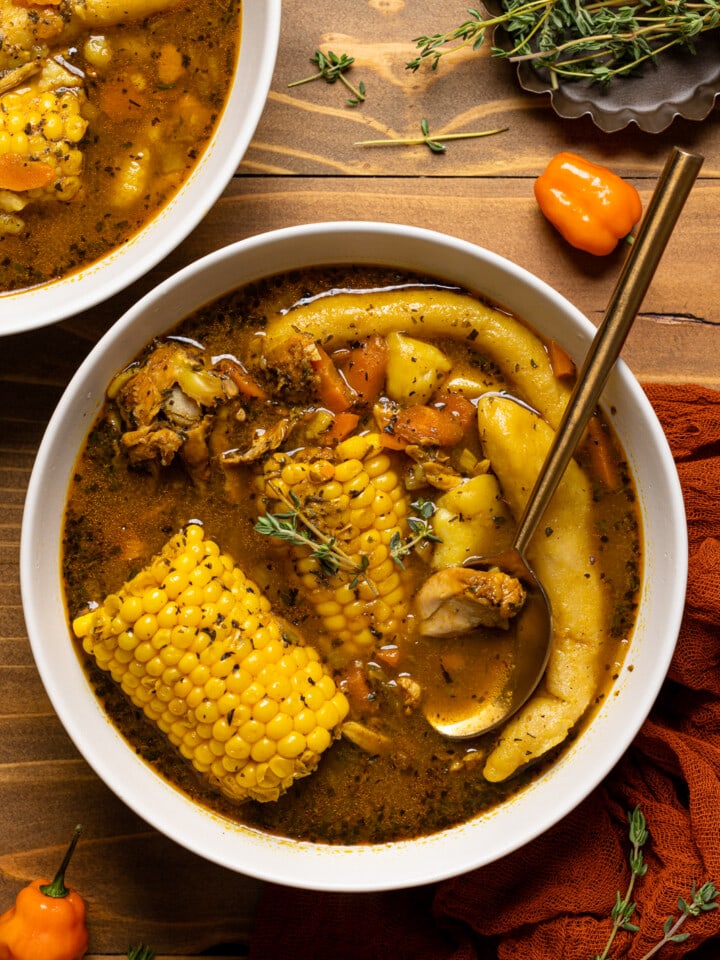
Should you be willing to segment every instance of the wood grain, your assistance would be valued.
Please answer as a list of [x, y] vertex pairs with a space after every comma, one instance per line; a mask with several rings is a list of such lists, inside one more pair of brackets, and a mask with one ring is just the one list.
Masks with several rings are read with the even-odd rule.
[[[602, 317], [624, 250], [602, 260], [583, 255], [565, 245], [537, 211], [531, 182], [555, 151], [569, 147], [607, 164], [636, 183], [645, 202], [671, 145], [704, 152], [706, 163], [626, 345], [624, 357], [640, 380], [691, 381], [719, 387], [720, 303], [720, 131], [717, 108], [704, 124], [678, 123], [656, 138], [631, 128], [614, 136], [601, 135], [590, 120], [559, 121], [544, 98], [520, 92], [508, 64], [464, 53], [434, 73], [405, 71], [417, 35], [451, 26], [466, 14], [464, 4], [438, 4], [428, 0], [285, 0], [280, 51], [269, 101], [244, 163], [224, 194], [190, 238], [144, 279], [99, 307], [52, 327], [0, 340], [0, 831], [0, 908], [6, 907], [26, 881], [53, 871], [76, 822], [86, 827], [68, 878], [88, 899], [93, 960], [123, 957], [129, 943], [151, 942], [160, 960], [222, 953], [228, 958], [246, 957], [254, 907], [262, 884], [204, 861], [146, 825], [106, 788], [80, 756], [53, 711], [33, 663], [22, 613], [18, 564], [23, 503], [34, 456], [53, 409], [76, 368], [102, 334], [138, 297], [185, 264], [219, 247], [264, 231], [312, 221], [361, 219], [405, 223], [440, 230], [484, 246], [523, 265], [563, 293], [595, 323]], [[346, 107], [343, 87], [318, 82], [291, 88], [287, 84], [311, 72], [310, 57], [319, 46], [356, 56], [351, 79], [365, 81], [368, 100], [359, 108]], [[440, 157], [423, 148], [356, 148], [355, 141], [371, 137], [416, 135], [423, 116], [434, 133], [508, 126], [502, 135], [454, 144]]]

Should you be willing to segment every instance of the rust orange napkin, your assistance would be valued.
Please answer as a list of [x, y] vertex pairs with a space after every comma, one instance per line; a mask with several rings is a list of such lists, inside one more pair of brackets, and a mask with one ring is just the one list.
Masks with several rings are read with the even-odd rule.
[[[711, 880], [720, 888], [720, 393], [697, 386], [651, 385], [645, 389], [664, 428], [677, 463], [688, 515], [690, 564], [686, 610], [676, 653], [657, 703], [626, 755], [587, 800], [543, 836], [494, 864], [434, 886], [380, 894], [322, 894], [267, 885], [263, 891], [250, 944], [250, 960], [376, 960], [592, 960], [602, 951], [610, 930], [609, 916], [617, 890], [625, 891], [629, 877], [627, 812], [640, 804], [651, 834], [643, 852], [649, 871], [636, 887], [638, 934], [619, 932], [610, 955], [613, 960], [640, 960], [662, 936], [664, 920], [678, 912], [677, 896], [688, 897], [691, 885]], [[720, 958], [720, 909], [686, 921], [687, 942], [663, 946], [660, 960]]]

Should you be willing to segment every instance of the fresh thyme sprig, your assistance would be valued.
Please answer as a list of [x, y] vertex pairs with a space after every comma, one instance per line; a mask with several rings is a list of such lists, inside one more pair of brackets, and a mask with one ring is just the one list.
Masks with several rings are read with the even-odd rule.
[[607, 85], [614, 77], [635, 74], [643, 63], [674, 47], [682, 47], [694, 54], [696, 37], [720, 25], [720, 8], [715, 0], [638, 0], [634, 3], [623, 0], [598, 0], [592, 3], [583, 0], [503, 0], [503, 11], [497, 15], [482, 15], [478, 9], [468, 9], [469, 19], [447, 32], [418, 37], [414, 40], [421, 53], [405, 66], [414, 72], [426, 59], [435, 70], [441, 58], [470, 45], [474, 51], [483, 45], [489, 32], [501, 25], [512, 40], [511, 50], [492, 46], [492, 56], [507, 58], [513, 62], [528, 61], [539, 71], [548, 71], [555, 86], [560, 78], [585, 79]]
[[335, 577], [341, 570], [354, 575], [349, 587], [354, 588], [362, 580], [367, 583], [373, 593], [377, 595], [377, 588], [367, 573], [369, 561], [367, 556], [362, 555], [359, 563], [347, 555], [338, 544], [336, 537], [325, 534], [307, 515], [303, 510], [299, 499], [292, 490], [287, 496], [271, 483], [268, 485], [274, 495], [286, 505], [288, 512], [276, 513], [267, 513], [258, 518], [254, 528], [257, 532], [297, 546], [309, 548], [311, 557], [318, 561], [321, 577]]
[[689, 917], [697, 917], [703, 912], [707, 912], [718, 908], [717, 898], [720, 894], [712, 882], [708, 881], [697, 889], [695, 883], [692, 884], [689, 903], [682, 897], [678, 897], [678, 907], [680, 911], [680, 915], [677, 919], [672, 915], [668, 917], [663, 926], [664, 936], [652, 949], [645, 954], [641, 960], [648, 960], [653, 956], [667, 943], [681, 943], [688, 939], [690, 933], [678, 933], [679, 929]]
[[420, 498], [410, 504], [419, 516], [408, 516], [407, 524], [411, 532], [411, 536], [403, 540], [398, 532], [393, 533], [389, 543], [389, 551], [391, 559], [402, 569], [406, 569], [403, 561], [420, 543], [441, 542], [440, 538], [433, 533], [430, 521], [437, 508], [433, 502]]
[[507, 127], [499, 128], [486, 131], [449, 134], [430, 137], [428, 122], [426, 118], [422, 118], [420, 123], [422, 136], [417, 138], [374, 140], [356, 142], [355, 146], [374, 147], [427, 145], [431, 152], [440, 153], [445, 152], [445, 142], [449, 141], [478, 138], [495, 135], [507, 131]]
[[128, 948], [127, 955], [128, 960], [153, 960], [155, 953], [149, 946], [138, 945], [137, 947], [131, 948], [133, 947]]
[[349, 106], [357, 106], [366, 99], [366, 89], [362, 80], [356, 88], [343, 74], [354, 64], [354, 58], [344, 54], [338, 55], [329, 50], [326, 54], [317, 49], [314, 56], [310, 58], [311, 62], [317, 65], [320, 70], [312, 75], [288, 84], [289, 88], [301, 85], [319, 79], [323, 79], [328, 83], [333, 84], [339, 79], [353, 96], [345, 102]]
[[[642, 848], [648, 840], [649, 834], [644, 816], [638, 806], [629, 815], [629, 837], [631, 844], [629, 859], [631, 874], [626, 893], [623, 898], [618, 890], [616, 897], [616, 901], [611, 911], [612, 929], [603, 952], [595, 956], [593, 960], [607, 960], [613, 942], [618, 931], [623, 930], [634, 933], [640, 929], [631, 921], [637, 905], [631, 899], [636, 881], [645, 875], [647, 867], [643, 860]], [[690, 936], [687, 932], [679, 933], [680, 929], [687, 919], [718, 908], [718, 898], [720, 894], [712, 882], [708, 881], [697, 888], [693, 881], [688, 901], [682, 897], [678, 898], [679, 917], [669, 916], [663, 926], [663, 936], [640, 960], [648, 960], [660, 951], [662, 947], [669, 943], [682, 943]]]
[[644, 815], [638, 806], [629, 815], [629, 837], [631, 844], [629, 859], [631, 874], [625, 896], [621, 897], [620, 890], [616, 894], [616, 901], [611, 911], [611, 917], [613, 924], [608, 940], [602, 953], [596, 956], [593, 960], [606, 960], [613, 942], [617, 933], [621, 929], [630, 932], [637, 932], [639, 928], [631, 922], [635, 909], [636, 904], [631, 899], [636, 880], [644, 876], [647, 870], [647, 866], [643, 860], [642, 848], [647, 841], [649, 836]]

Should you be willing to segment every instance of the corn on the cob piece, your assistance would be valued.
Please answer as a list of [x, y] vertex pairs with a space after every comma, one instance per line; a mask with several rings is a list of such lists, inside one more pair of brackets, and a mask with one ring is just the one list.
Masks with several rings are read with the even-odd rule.
[[118, 683], [129, 698], [214, 787], [233, 799], [276, 800], [297, 778], [312, 773], [324, 751], [331, 745], [348, 710], [347, 700], [321, 662], [316, 650], [290, 639], [283, 623], [272, 612], [268, 600], [198, 524], [192, 524], [171, 539], [150, 564], [95, 609], [74, 619], [73, 628], [87, 653]]
[[390, 545], [394, 535], [404, 539], [408, 530], [406, 518], [410, 510], [405, 488], [377, 434], [348, 437], [333, 449], [306, 449], [297, 455], [277, 451], [265, 460], [263, 475], [257, 478], [267, 513], [285, 512], [289, 504], [297, 503], [304, 516], [342, 551], [351, 564], [331, 576], [305, 546], [291, 547], [295, 570], [300, 580], [304, 595], [310, 599], [326, 630], [314, 639], [322, 653], [333, 666], [339, 667], [358, 657], [366, 658], [375, 647], [395, 643], [409, 608], [409, 592], [405, 572], [391, 557]]
[[76, 86], [78, 80], [54, 63], [26, 83], [21, 82], [0, 96], [0, 192], [4, 198], [0, 207], [5, 213], [14, 214], [30, 202], [54, 200], [70, 201], [77, 195], [82, 185], [83, 155], [79, 145], [87, 129], [87, 122], [82, 113], [85, 92]]

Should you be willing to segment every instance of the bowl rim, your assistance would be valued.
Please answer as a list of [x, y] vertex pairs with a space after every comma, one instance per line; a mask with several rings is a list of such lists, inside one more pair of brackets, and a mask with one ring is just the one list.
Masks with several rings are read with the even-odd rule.
[[[115, 794], [149, 824], [194, 853], [227, 868], [262, 880], [309, 889], [362, 892], [406, 888], [445, 879], [493, 862], [545, 832], [582, 801], [621, 758], [649, 713], [663, 682], [673, 654], [683, 612], [688, 559], [687, 531], [681, 487], [669, 445], [646, 395], [623, 361], [619, 360], [606, 385], [604, 404], [624, 405], [637, 423], [640, 448], [659, 465], [647, 485], [653, 498], [662, 503], [663, 555], [653, 559], [665, 564], [667, 582], [651, 580], [648, 568], [640, 616], [654, 620], [658, 633], [632, 652], [636, 670], [624, 673], [587, 728], [551, 769], [509, 801], [465, 824], [411, 841], [343, 847], [287, 840], [237, 826], [194, 804], [150, 769], [115, 730], [98, 705], [76, 657], [55, 670], [57, 643], [67, 642], [69, 634], [54, 640], [51, 611], [62, 605], [62, 622], [66, 623], [60, 586], [59, 519], [52, 513], [50, 491], [62, 489], [62, 504], [79, 444], [70, 444], [61, 429], [66, 422], [77, 437], [84, 437], [100, 405], [109, 378], [156, 332], [169, 329], [190, 311], [224, 292], [208, 293], [219, 277], [230, 275], [225, 291], [259, 276], [280, 273], [291, 266], [259, 272], [273, 249], [300, 265], [349, 262], [340, 250], [363, 249], [366, 263], [392, 262], [400, 268], [415, 269], [420, 249], [429, 257], [441, 246], [446, 256], [514, 280], [545, 305], [558, 310], [578, 337], [570, 353], [589, 345], [595, 327], [567, 299], [527, 270], [475, 244], [424, 228], [356, 221], [282, 227], [214, 251], [170, 277], [131, 307], [95, 345], [68, 385], [51, 418], [37, 454], [27, 492], [21, 534], [21, 593], [32, 651], [49, 698], [80, 753]], [[324, 261], [312, 256], [313, 240], [328, 252]], [[48, 536], [56, 557], [36, 547]], [[200, 284], [191, 301], [183, 292], [188, 284]], [[60, 486], [53, 482], [64, 456], [65, 460]], [[392, 251], [385, 262], [377, 253], [382, 246]], [[402, 240], [411, 252], [395, 254]], [[448, 279], [447, 270], [425, 271]], [[528, 823], [528, 804], [533, 805], [532, 823]], [[602, 749], [600, 762], [592, 749]], [[173, 323], [157, 322], [170, 315]], [[86, 739], [92, 725], [93, 741]]]
[[[209, 142], [188, 178], [165, 206], [127, 242], [79, 271], [38, 286], [0, 294], [0, 337], [29, 331], [53, 324], [97, 305], [125, 289], [156, 266], [186, 238], [207, 214], [231, 181], [249, 146], [264, 110], [270, 88], [279, 46], [281, 21], [281, 0], [242, 0], [240, 41], [233, 80], [222, 111]], [[228, 118], [241, 106], [243, 119], [240, 129], [229, 131]]]

